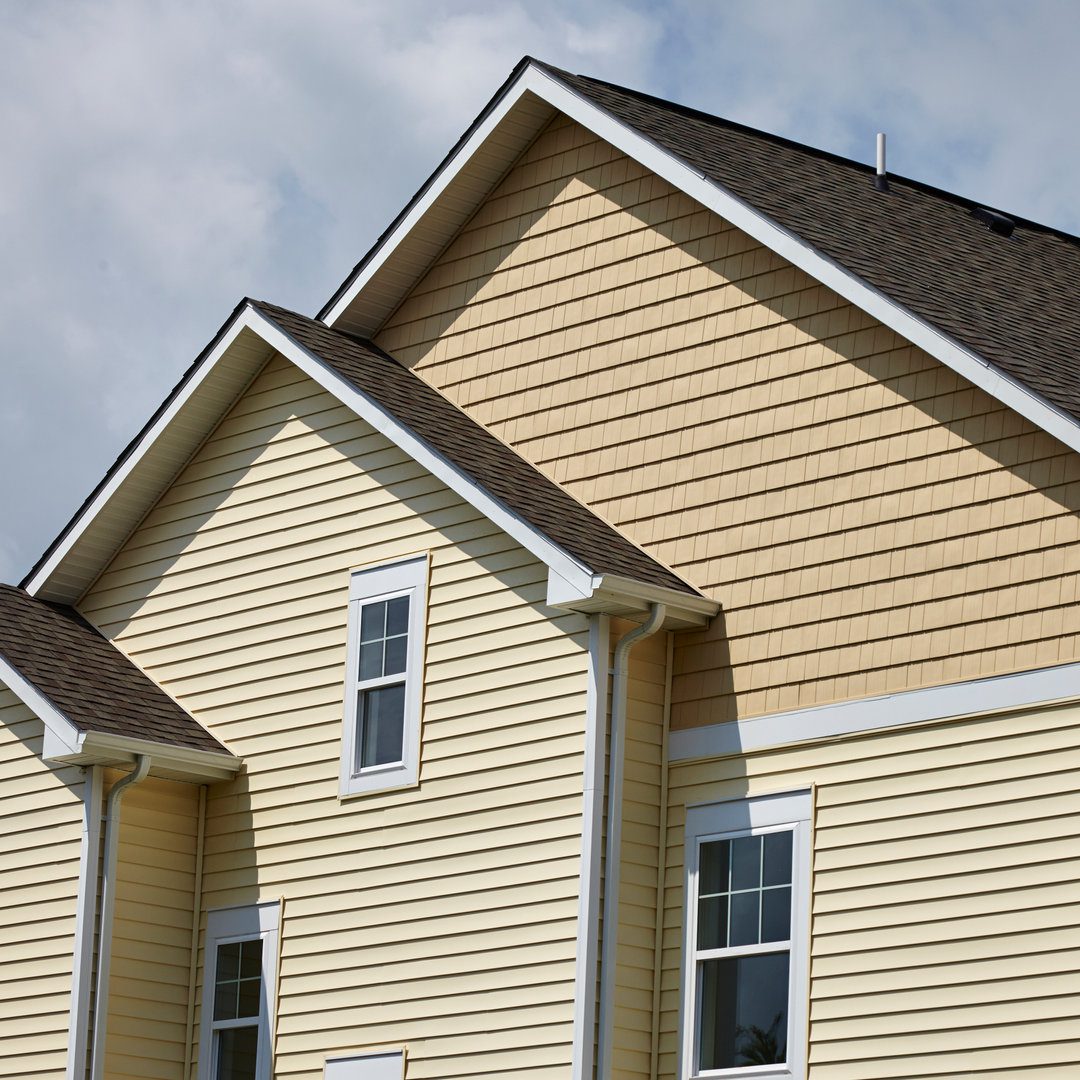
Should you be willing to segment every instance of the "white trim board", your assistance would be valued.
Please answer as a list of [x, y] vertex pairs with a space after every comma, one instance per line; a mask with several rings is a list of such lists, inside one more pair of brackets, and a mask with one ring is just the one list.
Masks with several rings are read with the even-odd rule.
[[1080, 699], [1080, 663], [1069, 664], [796, 710], [671, 732], [669, 746], [669, 762], [676, 762], [739, 755], [827, 739], [956, 718], [995, 713]]
[[[406, 240], [452, 182], [526, 93], [531, 93], [567, 115], [855, 305], [1075, 451], [1080, 449], [1080, 422], [1021, 383], [813, 247], [723, 186], [700, 172], [530, 62], [496, 102], [481, 124], [434, 178], [395, 228], [372, 254], [367, 264], [323, 319], [330, 326], [347, 314], [351, 304]], [[363, 330], [371, 336], [379, 328], [373, 326]], [[403, 297], [411, 285], [403, 285]]]

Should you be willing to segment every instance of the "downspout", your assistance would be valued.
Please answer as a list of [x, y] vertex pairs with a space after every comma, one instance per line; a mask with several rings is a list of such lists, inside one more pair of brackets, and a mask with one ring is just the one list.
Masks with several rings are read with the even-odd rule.
[[184, 1058], [185, 1063], [184, 1076], [190, 1077], [194, 1069], [193, 1039], [196, 996], [196, 986], [198, 951], [201, 916], [201, 905], [207, 793], [207, 785], [200, 785], [198, 809], [193, 906], [186, 1028]]
[[667, 643], [666, 670], [664, 694], [661, 752], [661, 783], [659, 803], [657, 884], [655, 923], [651, 1045], [650, 1052], [650, 1080], [658, 1080], [659, 1070], [659, 1050], [664, 921], [665, 917], [665, 887], [668, 834], [667, 828], [669, 785], [669, 748], [674, 650], [674, 636], [669, 633]]
[[104, 860], [98, 939], [98, 964], [94, 1011], [91, 1080], [104, 1080], [104, 1063], [108, 1005], [109, 976], [113, 922], [116, 893], [116, 881], [121, 802], [125, 790], [144, 781], [151, 767], [151, 758], [147, 755], [136, 755], [136, 769], [112, 786], [106, 802]]
[[666, 613], [666, 605], [654, 602], [646, 622], [624, 635], [617, 644], [614, 655], [611, 720], [609, 747], [609, 776], [607, 810], [607, 842], [605, 854], [603, 925], [599, 1019], [598, 1080], [607, 1080], [612, 1074], [612, 1048], [614, 1025], [614, 1004], [617, 951], [624, 757], [630, 650], [635, 644], [654, 634], [663, 623]]

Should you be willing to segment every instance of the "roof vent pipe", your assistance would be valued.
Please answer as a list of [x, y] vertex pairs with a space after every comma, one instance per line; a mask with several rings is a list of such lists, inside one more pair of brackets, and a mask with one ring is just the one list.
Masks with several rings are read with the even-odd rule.
[[878, 131], [876, 141], [876, 175], [874, 181], [875, 188], [879, 191], [888, 191], [889, 187], [886, 172], [886, 134]]

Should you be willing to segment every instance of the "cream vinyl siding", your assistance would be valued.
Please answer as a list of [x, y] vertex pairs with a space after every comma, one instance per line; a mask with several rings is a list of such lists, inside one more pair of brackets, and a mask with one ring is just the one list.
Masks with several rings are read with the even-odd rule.
[[4, 779], [0, 802], [0, 1076], [18, 1080], [62, 1080], [66, 1066], [83, 814], [83, 774], [76, 767], [51, 767], [41, 761], [44, 725], [0, 682], [0, 774]]
[[[150, 777], [123, 795], [121, 835], [118, 853], [117, 895], [114, 918], [105, 1068], [109, 1080], [185, 1080], [185, 1046], [194, 896], [198, 787], [191, 785]], [[121, 774], [111, 775], [113, 783]]]
[[1030, 1075], [1064, 1078], [1080, 1073], [1080, 857], [1080, 707], [1072, 706], [923, 727], [733, 758], [671, 766], [665, 914], [660, 1076], [675, 1077], [683, 911], [683, 840], [686, 806], [816, 785], [813, 852], [809, 1063], [811, 1080], [877, 1080], [883, 1078]]
[[578, 125], [559, 117], [545, 130], [382, 329], [377, 340], [639, 543], [723, 603], [711, 632], [684, 636], [676, 653], [673, 726], [677, 728], [1073, 660], [1080, 657], [1080, 567], [1072, 554], [1080, 537], [1080, 457]]
[[[437, 481], [279, 357], [267, 367], [130, 540], [81, 606], [88, 617], [247, 762], [243, 776], [208, 789], [203, 909], [284, 898], [274, 1076], [321, 1079], [325, 1055], [407, 1044], [410, 1078], [494, 1075], [564, 1078], [570, 1065], [581, 842], [582, 780], [587, 673], [587, 620], [545, 609], [546, 569]], [[415, 788], [338, 800], [349, 570], [418, 553], [431, 552], [419, 782]]]

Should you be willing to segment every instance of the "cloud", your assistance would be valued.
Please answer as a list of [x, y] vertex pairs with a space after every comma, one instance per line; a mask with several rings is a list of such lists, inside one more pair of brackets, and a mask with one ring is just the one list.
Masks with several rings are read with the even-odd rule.
[[1072, 61], [1080, 13], [1072, 4], [795, 2], [743, 5], [687, 0], [523, 3], [470, 0], [307, 0], [237, 0], [232, 4], [40, 0], [7, 6], [0, 30], [0, 125], [7, 143], [0, 178], [0, 341], [0, 577], [19, 576], [32, 562], [244, 294], [265, 297], [309, 313], [318, 309], [526, 53], [868, 160], [878, 125], [889, 131], [893, 168], [1074, 229], [1080, 226], [1070, 193], [1080, 159], [1070, 113]]

